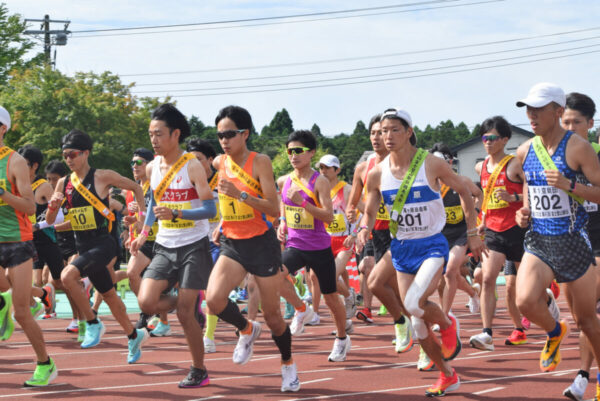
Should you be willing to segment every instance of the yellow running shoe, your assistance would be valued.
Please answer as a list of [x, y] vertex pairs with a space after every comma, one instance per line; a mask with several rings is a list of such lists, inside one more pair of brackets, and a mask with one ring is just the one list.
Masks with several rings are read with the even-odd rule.
[[557, 366], [561, 360], [560, 349], [559, 349], [561, 341], [566, 334], [568, 330], [568, 328], [565, 322], [561, 320], [560, 325], [561, 331], [559, 335], [552, 338], [548, 337], [545, 345], [541, 353], [540, 358], [540, 367], [543, 372], [547, 372], [554, 371]]

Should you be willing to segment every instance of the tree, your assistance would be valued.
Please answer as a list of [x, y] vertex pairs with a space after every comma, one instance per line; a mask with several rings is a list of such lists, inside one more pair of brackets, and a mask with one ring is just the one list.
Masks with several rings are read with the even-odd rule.
[[215, 127], [209, 126], [205, 126], [203, 122], [196, 116], [192, 115], [189, 119], [189, 121], [191, 132], [191, 136], [196, 136], [209, 142], [217, 153], [220, 153], [221, 149], [216, 133], [217, 131]]
[[0, 3], [0, 87], [6, 84], [13, 70], [22, 70], [41, 65], [44, 59], [42, 53], [39, 53], [29, 60], [24, 59], [25, 54], [35, 46], [35, 43], [28, 39], [23, 33], [26, 29], [26, 25], [19, 14], [10, 15], [4, 3]]

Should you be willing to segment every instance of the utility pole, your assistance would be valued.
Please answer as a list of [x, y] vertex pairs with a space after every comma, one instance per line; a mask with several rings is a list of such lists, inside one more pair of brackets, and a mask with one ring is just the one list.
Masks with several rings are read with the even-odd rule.
[[[48, 65], [55, 67], [56, 61], [56, 50], [55, 52], [54, 61], [51, 57], [51, 52], [52, 46], [63, 46], [67, 44], [67, 35], [71, 33], [67, 29], [71, 21], [65, 20], [51, 20], [49, 15], [45, 15], [43, 19], [25, 19], [25, 22], [41, 22], [41, 30], [26, 30], [23, 34], [39, 37], [39, 35], [43, 35], [45, 60]], [[64, 24], [64, 28], [61, 30], [50, 30], [50, 23], [60, 23]]]

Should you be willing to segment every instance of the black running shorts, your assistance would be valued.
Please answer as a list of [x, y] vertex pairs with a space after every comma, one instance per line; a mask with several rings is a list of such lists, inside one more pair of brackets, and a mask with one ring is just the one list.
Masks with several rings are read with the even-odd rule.
[[34, 262], [34, 269], [43, 269], [44, 265], [48, 265], [51, 275], [54, 280], [60, 280], [61, 273], [64, 267], [64, 263], [61, 251], [57, 244], [49, 241], [48, 242], [36, 243], [35, 245], [37, 253], [37, 257]]
[[522, 258], [524, 251], [523, 243], [526, 230], [519, 227], [519, 226], [515, 226], [503, 232], [497, 232], [486, 228], [485, 233], [485, 245], [491, 250], [504, 254], [507, 260], [515, 262], [520, 262]]
[[270, 228], [264, 234], [254, 237], [246, 239], [232, 239], [228, 238], [224, 235], [220, 235], [220, 256], [225, 256], [236, 261], [243, 266], [246, 271], [259, 277], [269, 277], [279, 273], [282, 265], [281, 252], [280, 244], [276, 236], [274, 229]]
[[0, 267], [7, 268], [11, 268], [19, 265], [30, 259], [33, 259], [36, 253], [33, 241], [26, 241], [24, 242], [20, 242], [0, 243]]
[[336, 272], [335, 259], [332, 251], [330, 247], [322, 250], [310, 251], [289, 247], [284, 250], [283, 255], [283, 263], [288, 270], [290, 274], [295, 275], [296, 272], [305, 266], [313, 270], [317, 277], [322, 294], [328, 294], [336, 292]]

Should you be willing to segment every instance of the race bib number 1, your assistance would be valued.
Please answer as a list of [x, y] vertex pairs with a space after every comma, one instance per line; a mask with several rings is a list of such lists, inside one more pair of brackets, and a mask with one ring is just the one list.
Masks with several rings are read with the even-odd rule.
[[557, 218], [569, 216], [570, 212], [568, 196], [565, 192], [557, 188], [550, 186], [528, 186], [529, 191], [531, 214], [533, 218], [543, 219], [552, 218]]
[[254, 209], [250, 206], [245, 203], [233, 198], [223, 194], [219, 194], [219, 210], [222, 217], [224, 221], [241, 221], [250, 220], [254, 218]]

